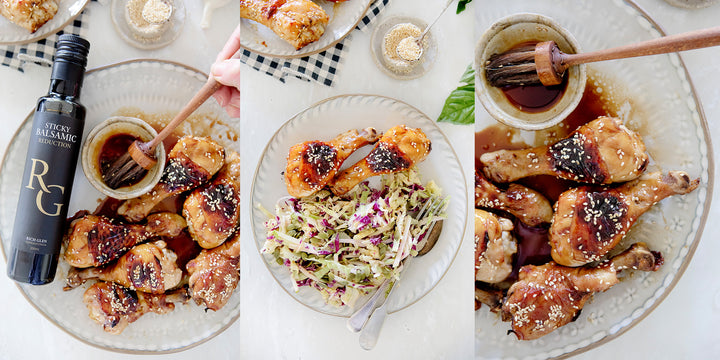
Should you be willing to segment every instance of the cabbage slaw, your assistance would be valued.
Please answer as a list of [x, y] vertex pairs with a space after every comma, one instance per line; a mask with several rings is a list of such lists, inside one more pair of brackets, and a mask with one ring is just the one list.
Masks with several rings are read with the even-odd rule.
[[382, 176], [380, 188], [372, 189], [367, 181], [358, 185], [342, 198], [334, 195], [329, 190], [322, 190], [310, 196], [298, 199], [290, 197], [282, 198], [277, 202], [274, 215], [262, 208], [269, 219], [265, 224], [267, 234], [262, 253], [272, 255], [278, 264], [286, 266], [290, 273], [295, 291], [304, 286], [309, 286], [320, 292], [326, 303], [337, 306], [353, 306], [358, 298], [379, 287], [385, 280], [398, 279], [405, 258], [415, 256], [424, 243], [425, 235], [434, 221], [445, 217], [444, 210], [449, 199], [443, 199], [442, 205], [421, 219], [414, 219], [428, 200], [441, 196], [441, 189], [433, 182], [422, 185], [417, 169], [413, 168], [404, 171]]

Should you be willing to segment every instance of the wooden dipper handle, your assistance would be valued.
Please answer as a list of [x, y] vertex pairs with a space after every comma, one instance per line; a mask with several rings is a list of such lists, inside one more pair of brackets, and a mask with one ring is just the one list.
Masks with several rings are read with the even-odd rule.
[[677, 52], [720, 45], [720, 27], [713, 27], [713, 28], [698, 30], [654, 39], [633, 44], [602, 50], [578, 54], [562, 54], [560, 57], [560, 63], [565, 68], [573, 65], [601, 61], [668, 53]]

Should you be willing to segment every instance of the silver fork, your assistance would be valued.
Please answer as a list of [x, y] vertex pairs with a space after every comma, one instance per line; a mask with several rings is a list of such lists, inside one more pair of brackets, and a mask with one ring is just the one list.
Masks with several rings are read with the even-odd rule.
[[[369, 300], [348, 319], [347, 325], [350, 330], [354, 332], [362, 331], [360, 339], [362, 348], [371, 349], [375, 344], [387, 312], [385, 308], [386, 301], [396, 286], [396, 281], [385, 280], [380, 286], [376, 292]], [[436, 196], [429, 199], [417, 214], [416, 219], [420, 221], [431, 214], [441, 213], [446, 204], [444, 198]], [[424, 233], [429, 237], [438, 220], [434, 218]], [[410, 261], [411, 257], [407, 257], [404, 261], [403, 267], [407, 267]], [[427, 237], [424, 240], [427, 245]], [[389, 286], [391, 291], [387, 291]]]

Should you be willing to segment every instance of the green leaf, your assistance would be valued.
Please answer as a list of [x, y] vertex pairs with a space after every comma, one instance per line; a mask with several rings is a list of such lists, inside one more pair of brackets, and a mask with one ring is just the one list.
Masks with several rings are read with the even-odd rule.
[[437, 122], [446, 122], [465, 125], [474, 123], [475, 97], [475, 83], [474, 70], [470, 64], [466, 69], [461, 78], [460, 82], [464, 84], [452, 91], [446, 100], [444, 106], [438, 119]]
[[457, 7], [456, 14], [460, 14], [462, 12], [466, 9], [466, 5], [473, 1], [471, 0], [460, 0]]

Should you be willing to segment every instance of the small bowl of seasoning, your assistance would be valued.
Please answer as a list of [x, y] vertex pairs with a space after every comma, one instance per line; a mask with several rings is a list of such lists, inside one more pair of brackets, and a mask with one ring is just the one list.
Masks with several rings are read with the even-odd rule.
[[176, 39], [182, 29], [185, 19], [185, 8], [182, 0], [113, 0], [111, 6], [111, 17], [116, 30], [123, 39], [134, 47], [146, 50], [156, 49], [167, 45]]
[[163, 146], [157, 146], [154, 157], [161, 160], [150, 170], [133, 179], [127, 181], [114, 189], [109, 187], [103, 180], [103, 176], [115, 160], [126, 153], [133, 141], [138, 140], [145, 142], [149, 141], [157, 135], [156, 130], [148, 124], [141, 120], [133, 117], [113, 116], [94, 127], [88, 135], [82, 148], [81, 159], [83, 170], [87, 179], [97, 190], [110, 197], [117, 199], [127, 199], [137, 197], [148, 192], [157, 184], [161, 177], [164, 169], [165, 150]]
[[533, 85], [506, 86], [501, 88], [491, 86], [486, 77], [485, 66], [491, 56], [521, 47], [532, 46], [539, 42], [551, 40], [555, 41], [564, 53], [579, 53], [581, 50], [578, 42], [569, 32], [552, 19], [543, 15], [526, 13], [512, 15], [498, 20], [480, 38], [475, 50], [476, 88], [476, 95], [487, 111], [497, 120], [507, 125], [524, 130], [540, 130], [556, 125], [569, 115], [577, 106], [582, 98], [587, 78], [585, 64], [574, 66], [566, 70], [562, 84], [553, 86]]
[[419, 19], [405, 16], [395, 16], [387, 19], [382, 23], [376, 26], [371, 37], [371, 49], [376, 65], [386, 74], [396, 79], [407, 80], [418, 78], [425, 74], [431, 67], [437, 56], [437, 44], [430, 30], [419, 44], [416, 40], [427, 26], [425, 22]]

